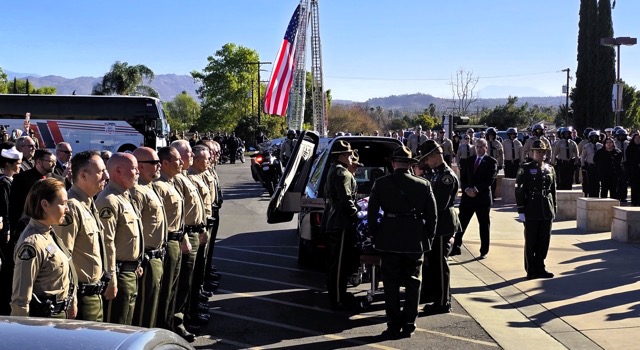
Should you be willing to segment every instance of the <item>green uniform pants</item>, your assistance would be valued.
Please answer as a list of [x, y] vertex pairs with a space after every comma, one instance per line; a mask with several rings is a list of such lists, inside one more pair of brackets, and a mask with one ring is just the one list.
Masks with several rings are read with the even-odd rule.
[[130, 272], [120, 272], [117, 278], [117, 294], [115, 298], [105, 303], [105, 321], [118, 324], [127, 325], [132, 325], [133, 317], [137, 295], [137, 277], [135, 271]]
[[163, 266], [163, 273], [158, 305], [158, 311], [156, 319], [157, 326], [168, 330], [173, 330], [173, 318], [178, 285], [178, 281], [180, 273], [182, 257], [179, 241], [167, 241], [167, 249]]
[[[418, 314], [419, 296], [420, 296], [422, 264], [423, 254], [417, 253], [399, 253], [381, 252], [381, 268], [383, 276], [385, 306], [388, 323], [388, 328], [395, 329], [399, 329], [410, 325], [414, 325]], [[400, 295], [400, 286], [405, 285], [405, 298], [404, 307], [401, 308]]]
[[101, 295], [88, 295], [86, 296], [78, 297], [78, 310], [76, 319], [81, 320], [101, 322], [103, 321], [103, 301]]
[[173, 323], [174, 329], [184, 326], [184, 318], [188, 313], [189, 302], [192, 285], [196, 256], [199, 249], [199, 234], [189, 234], [188, 238], [191, 242], [192, 248], [189, 254], [184, 254], [182, 258], [178, 288]]
[[142, 276], [134, 314], [134, 325], [142, 327], [152, 328], [156, 326], [156, 321], [160, 289], [163, 272], [163, 261], [157, 257], [149, 260], [143, 271], [143, 276]]

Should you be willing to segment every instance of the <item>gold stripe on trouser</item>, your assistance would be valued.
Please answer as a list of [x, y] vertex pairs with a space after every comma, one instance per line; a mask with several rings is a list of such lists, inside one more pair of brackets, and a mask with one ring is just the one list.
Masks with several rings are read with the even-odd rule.
[[341, 274], [342, 266], [342, 259], [343, 255], [344, 245], [345, 230], [341, 230], [340, 245], [337, 270], [335, 285], [336, 289], [337, 300], [338, 304], [341, 302], [340, 283]]

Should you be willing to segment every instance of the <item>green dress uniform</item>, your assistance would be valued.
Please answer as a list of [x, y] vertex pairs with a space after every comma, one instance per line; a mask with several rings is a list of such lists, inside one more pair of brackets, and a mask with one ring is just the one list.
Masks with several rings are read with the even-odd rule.
[[11, 316], [21, 316], [66, 318], [66, 310], [74, 301], [75, 292], [74, 287], [75, 279], [74, 268], [72, 264], [71, 255], [50, 226], [46, 226], [36, 220], [31, 219], [17, 241], [14, 256], [15, 265], [12, 285]]
[[522, 165], [517, 174], [515, 193], [518, 213], [524, 213], [525, 219], [524, 225], [525, 231], [525, 269], [527, 273], [527, 278], [552, 277], [553, 275], [546, 271], [544, 262], [548, 251], [553, 220], [557, 211], [556, 194], [556, 178], [554, 168], [545, 163], [541, 164], [534, 161]]
[[76, 319], [103, 322], [103, 301], [101, 295], [106, 287], [106, 281], [111, 277], [105, 274], [105, 260], [103, 228], [98, 212], [92, 197], [88, 196], [84, 191], [74, 184], [67, 192], [69, 212], [65, 216], [65, 221], [58, 227], [59, 236], [72, 255], [78, 279], [78, 286], [77, 297], [78, 311]]
[[167, 237], [167, 232], [164, 205], [154, 189], [153, 183], [145, 183], [143, 179], [139, 179], [139, 184], [135, 185], [131, 192], [133, 198], [137, 204], [143, 224], [143, 234], [145, 245], [143, 263], [143, 274], [141, 278], [138, 296], [134, 313], [134, 325], [151, 328], [155, 327], [159, 300], [160, 289], [163, 273], [163, 262]]
[[205, 220], [204, 205], [197, 188], [187, 176], [187, 171], [182, 171], [184, 172], [175, 176], [176, 189], [181, 193], [184, 199], [184, 227], [186, 234], [185, 239], [189, 238], [192, 248], [189, 254], [183, 254], [181, 265], [175, 309], [174, 318], [174, 329], [178, 327], [184, 327], [185, 315], [189, 315], [190, 298], [196, 258], [199, 247], [199, 235], [205, 232]]
[[[380, 251], [386, 315], [388, 320], [387, 327], [392, 333], [405, 332], [409, 335], [415, 330], [415, 321], [417, 317], [420, 294], [423, 254], [431, 249], [431, 244], [435, 234], [437, 215], [436, 202], [429, 182], [421, 178], [411, 175], [407, 169], [397, 169], [391, 174], [380, 178], [374, 183], [369, 201], [368, 212], [369, 229], [376, 250]], [[405, 285], [405, 301], [402, 310], [400, 300], [400, 288]], [[378, 224], [377, 220], [380, 208], [384, 213]]]
[[173, 316], [175, 312], [175, 302], [177, 294], [182, 257], [180, 245], [184, 237], [183, 224], [183, 198], [174, 185], [175, 179], [169, 177], [161, 171], [161, 177], [153, 182], [158, 195], [162, 201], [165, 211], [166, 225], [168, 231], [166, 253], [163, 266], [163, 276], [159, 298], [159, 302], [157, 316], [156, 320], [157, 326], [169, 330], [173, 330]]
[[344, 164], [335, 162], [329, 170], [324, 190], [324, 196], [326, 203], [321, 225], [329, 238], [330, 246], [330, 254], [329, 269], [327, 275], [327, 286], [329, 299], [333, 309], [344, 308], [349, 303], [353, 301], [353, 295], [347, 293], [347, 282], [349, 277], [357, 268], [359, 261], [359, 255], [355, 248], [355, 232], [356, 214], [358, 210], [356, 206], [356, 183], [355, 179]]
[[550, 141], [544, 136], [540, 136], [540, 137], [533, 135], [526, 140], [524, 146], [523, 146], [521, 163], [527, 162], [532, 159], [531, 154], [532, 148], [534, 141], [540, 141], [544, 143], [546, 151], [546, 160], [549, 161], [551, 160], [553, 155]]
[[431, 250], [425, 254], [423, 269], [423, 283], [421, 293], [421, 300], [434, 303], [426, 308], [435, 311], [439, 308], [443, 311], [449, 311], [451, 306], [450, 299], [450, 271], [448, 263], [448, 255], [451, 248], [451, 240], [454, 234], [461, 229], [457, 212], [454, 205], [460, 183], [453, 170], [445, 163], [434, 169], [430, 181], [437, 207], [437, 219], [436, 233]]
[[137, 278], [136, 271], [141, 265], [142, 255], [144, 251], [143, 231], [140, 217], [133, 205], [129, 191], [111, 180], [97, 198], [96, 203], [104, 229], [107, 270], [113, 276], [112, 283], [116, 283], [117, 293], [115, 298], [105, 302], [105, 321], [125, 325], [132, 325], [133, 317], [137, 295]]

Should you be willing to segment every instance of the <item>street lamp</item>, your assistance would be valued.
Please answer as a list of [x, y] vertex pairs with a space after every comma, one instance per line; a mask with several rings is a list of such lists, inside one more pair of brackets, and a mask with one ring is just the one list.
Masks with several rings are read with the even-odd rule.
[[617, 78], [616, 85], [617, 83], [616, 104], [615, 114], [616, 118], [616, 125], [620, 125], [620, 112], [622, 109], [622, 89], [620, 75], [620, 63], [621, 59], [620, 54], [620, 46], [623, 45], [628, 46], [632, 46], [637, 44], [637, 38], [627, 37], [617, 37], [613, 38], [601, 38], [600, 42], [602, 46], [617, 47]]
[[566, 101], [565, 105], [566, 109], [565, 114], [565, 126], [569, 126], [569, 90], [570, 72], [570, 68], [567, 68], [560, 71], [568, 73], [567, 74], [567, 80], [565, 88], [563, 92], [566, 94]]

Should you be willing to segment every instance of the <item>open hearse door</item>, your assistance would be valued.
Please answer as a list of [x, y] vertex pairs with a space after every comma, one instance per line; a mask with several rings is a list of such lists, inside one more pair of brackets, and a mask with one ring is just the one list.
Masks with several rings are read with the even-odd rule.
[[303, 131], [300, 135], [285, 170], [271, 199], [267, 211], [267, 222], [271, 224], [291, 221], [295, 213], [300, 212], [300, 205], [301, 195], [305, 188], [316, 154], [319, 142], [319, 136], [313, 132], [309, 131]]

